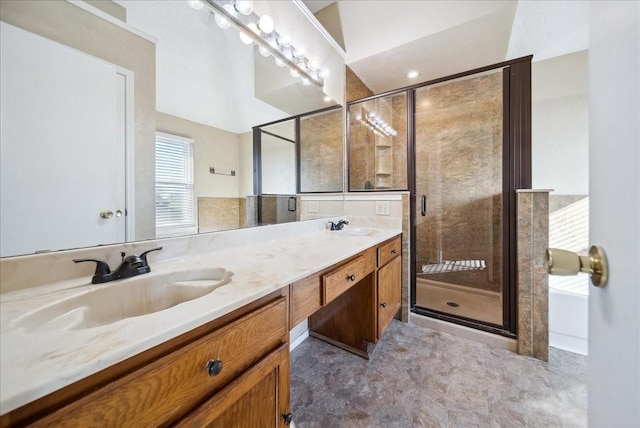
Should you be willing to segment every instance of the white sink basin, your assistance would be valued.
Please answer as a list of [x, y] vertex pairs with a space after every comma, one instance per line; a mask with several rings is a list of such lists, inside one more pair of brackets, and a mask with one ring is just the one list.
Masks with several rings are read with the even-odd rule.
[[200, 269], [172, 272], [158, 275], [146, 274], [101, 285], [87, 285], [81, 294], [38, 308], [19, 317], [12, 323], [14, 327], [23, 329], [29, 333], [85, 329], [109, 324], [124, 319], [154, 313], [203, 296], [230, 282], [232, 273], [222, 268], [204, 268]]
[[356, 228], [346, 227], [339, 231], [343, 234], [350, 235], [368, 235], [370, 234], [372, 230], [368, 228]]

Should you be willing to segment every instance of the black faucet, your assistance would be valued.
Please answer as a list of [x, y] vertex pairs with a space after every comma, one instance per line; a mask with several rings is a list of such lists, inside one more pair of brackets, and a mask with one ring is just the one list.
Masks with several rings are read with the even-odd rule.
[[126, 257], [124, 252], [121, 253], [122, 261], [116, 270], [112, 272], [108, 264], [102, 260], [92, 259], [74, 259], [74, 263], [87, 262], [96, 262], [96, 269], [92, 280], [92, 284], [98, 284], [131, 277], [150, 272], [151, 270], [147, 260], [147, 256], [150, 252], [162, 250], [162, 246], [143, 252], [140, 256], [132, 255]]
[[339, 220], [338, 223], [333, 223], [333, 221], [329, 221], [330, 226], [330, 230], [342, 230], [344, 226], [349, 224], [348, 221], [344, 220]]

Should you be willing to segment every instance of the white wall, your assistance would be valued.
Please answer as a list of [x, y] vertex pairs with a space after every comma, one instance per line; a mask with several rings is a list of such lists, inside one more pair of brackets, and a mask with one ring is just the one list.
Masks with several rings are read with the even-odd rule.
[[546, 189], [554, 189], [554, 195], [588, 195], [588, 154], [589, 136], [588, 121], [589, 117], [588, 104], [588, 55], [586, 50], [538, 62], [532, 63], [532, 170], [533, 188]]

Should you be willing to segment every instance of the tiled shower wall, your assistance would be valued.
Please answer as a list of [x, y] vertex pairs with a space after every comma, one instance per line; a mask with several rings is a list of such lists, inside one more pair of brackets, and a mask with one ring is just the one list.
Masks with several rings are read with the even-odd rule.
[[342, 127], [343, 109], [338, 109], [322, 114], [301, 118], [300, 123], [300, 191], [305, 192], [312, 192], [343, 191], [343, 138]]

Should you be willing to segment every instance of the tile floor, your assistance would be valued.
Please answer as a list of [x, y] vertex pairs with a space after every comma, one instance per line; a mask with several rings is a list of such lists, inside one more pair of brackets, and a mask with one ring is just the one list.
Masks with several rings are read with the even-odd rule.
[[586, 426], [586, 381], [587, 357], [551, 348], [549, 364], [469, 340], [410, 324], [393, 321], [369, 361], [313, 338], [308, 338], [291, 353], [291, 397], [296, 428], [319, 427], [523, 427], [563, 427]]

